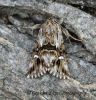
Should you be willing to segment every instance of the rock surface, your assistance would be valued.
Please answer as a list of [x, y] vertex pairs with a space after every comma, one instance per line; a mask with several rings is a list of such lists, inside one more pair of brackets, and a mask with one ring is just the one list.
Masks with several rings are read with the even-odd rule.
[[[96, 43], [95, 38], [96, 32], [96, 18], [80, 10], [69, 5], [60, 4], [55, 2], [56, 3], [49, 1], [45, 1], [33, 0], [33, 2], [30, 0], [17, 0], [0, 0], [0, 54], [0, 100], [96, 100], [96, 55], [95, 57], [96, 51]], [[45, 22], [48, 17], [52, 16], [56, 18], [63, 18], [63, 22], [62, 25], [64, 26], [70, 31], [71, 35], [75, 36], [77, 35], [82, 41], [80, 42], [70, 39], [70, 43], [64, 36], [67, 56], [70, 73], [70, 79], [68, 80], [61, 80], [48, 74], [46, 74], [39, 78], [33, 79], [29, 79], [25, 76], [26, 70], [28, 67], [29, 60], [38, 32], [38, 30], [35, 30], [33, 35], [29, 35], [33, 32], [29, 29], [25, 29], [22, 27], [29, 26], [33, 26], [34, 24], [41, 23]]]
[[78, 5], [81, 5], [82, 7], [85, 6], [96, 8], [96, 1], [94, 0], [54, 0], [57, 2], [62, 3], [66, 3]]

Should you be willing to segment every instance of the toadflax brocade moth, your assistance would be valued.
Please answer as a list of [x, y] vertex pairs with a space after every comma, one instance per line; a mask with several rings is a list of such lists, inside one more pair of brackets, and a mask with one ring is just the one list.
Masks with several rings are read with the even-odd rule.
[[27, 72], [27, 77], [30, 78], [28, 77], [34, 78], [39, 77], [45, 73], [48, 72], [54, 76], [61, 78], [59, 79], [64, 79], [69, 77], [70, 74], [68, 68], [66, 56], [65, 51], [63, 35], [62, 33], [64, 33], [66, 37], [71, 37], [76, 40], [79, 40], [77, 39], [76, 39], [69, 34], [67, 30], [60, 25], [55, 21], [54, 20], [53, 18], [49, 18], [46, 22], [40, 25], [40, 24], [35, 25], [32, 27], [31, 28], [33, 29], [40, 28], [37, 39], [36, 38], [36, 43], [35, 43], [32, 55], [30, 61], [29, 66]]

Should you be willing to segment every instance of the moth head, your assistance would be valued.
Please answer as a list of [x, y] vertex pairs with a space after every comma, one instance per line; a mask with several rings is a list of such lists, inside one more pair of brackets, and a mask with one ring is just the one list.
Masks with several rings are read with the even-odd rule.
[[57, 51], [53, 50], [47, 51], [49, 50], [42, 50], [40, 56], [41, 54], [41, 58], [42, 64], [43, 65], [48, 68], [53, 67], [54, 66], [56, 61], [58, 57], [57, 56]]

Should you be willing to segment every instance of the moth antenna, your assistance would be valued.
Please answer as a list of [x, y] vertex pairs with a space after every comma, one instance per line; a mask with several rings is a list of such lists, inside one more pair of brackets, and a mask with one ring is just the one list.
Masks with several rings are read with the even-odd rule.
[[41, 27], [41, 24], [37, 24], [31, 27], [21, 27], [27, 29], [31, 29], [32, 31], [31, 35], [33, 35], [33, 30], [37, 29]]
[[70, 35], [68, 31], [64, 28], [61, 26], [61, 29], [63, 33], [67, 36], [67, 38], [71, 37], [73, 39], [79, 41], [83, 41], [78, 39], [77, 39]]
[[62, 31], [66, 36], [69, 40], [69, 36], [70, 37], [75, 40], [79, 41], [83, 41], [78, 39], [77, 39], [70, 35], [68, 31], [59, 24], [62, 24], [63, 22], [63, 18], [61, 18], [58, 22], [52, 18], [50, 18], [54, 20], [54, 22], [60, 26]]

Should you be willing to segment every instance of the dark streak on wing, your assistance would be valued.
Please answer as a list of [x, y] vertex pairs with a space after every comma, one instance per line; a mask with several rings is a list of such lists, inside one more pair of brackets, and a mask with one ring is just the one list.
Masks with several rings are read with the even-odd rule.
[[41, 64], [40, 63], [40, 59], [38, 57], [37, 59], [37, 65]]

